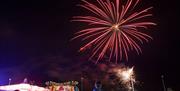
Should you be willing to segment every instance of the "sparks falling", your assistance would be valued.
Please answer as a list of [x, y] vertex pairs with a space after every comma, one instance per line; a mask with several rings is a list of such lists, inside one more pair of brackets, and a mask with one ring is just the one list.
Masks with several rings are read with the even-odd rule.
[[100, 60], [106, 56], [107, 56], [110, 62], [112, 59], [116, 59], [116, 63], [124, 58], [128, 61], [128, 53], [133, 50], [135, 50], [138, 54], [142, 52], [141, 47], [140, 49], [139, 43], [148, 42], [148, 40], [153, 38], [147, 34], [143, 31], [141, 30], [147, 29], [147, 27], [152, 25], [156, 25], [156, 24], [148, 20], [146, 20], [146, 17], [149, 17], [153, 15], [147, 11], [153, 8], [151, 7], [138, 11], [135, 10], [135, 9], [139, 2], [139, 0], [128, 0], [125, 2], [122, 0], [96, 0], [97, 4], [94, 4], [89, 2], [85, 0], [81, 0], [85, 3], [81, 5], [79, 5], [92, 13], [91, 15], [83, 16], [75, 16], [72, 21], [76, 21], [83, 22], [88, 24], [88, 28], [82, 30], [74, 34], [77, 35], [72, 39], [81, 38], [83, 39], [81, 40], [87, 42], [81, 47], [79, 51], [83, 51], [89, 49], [87, 48], [92, 48], [91, 53], [92, 53], [89, 59], [95, 58], [96, 60], [97, 58], [96, 63]]
[[133, 72], [133, 67], [131, 68], [118, 68], [114, 69], [114, 71], [116, 75], [119, 79], [122, 84], [126, 86], [126, 88], [130, 89], [134, 89], [135, 77], [134, 70]]

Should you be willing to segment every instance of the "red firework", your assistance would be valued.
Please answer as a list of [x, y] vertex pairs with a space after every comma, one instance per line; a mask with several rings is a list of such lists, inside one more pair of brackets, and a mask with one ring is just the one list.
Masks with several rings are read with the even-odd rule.
[[146, 20], [143, 19], [150, 16], [152, 16], [152, 14], [148, 12], [152, 7], [147, 8], [137, 12], [134, 11], [134, 9], [137, 5], [139, 2], [139, 0], [127, 0], [127, 2], [123, 3], [122, 0], [112, 0], [112, 2], [109, 0], [95, 0], [97, 1], [97, 5], [94, 4], [87, 1], [83, 0], [84, 4], [80, 6], [86, 9], [92, 13], [94, 13], [92, 15], [82, 16], [76, 16], [72, 18], [75, 18], [71, 21], [78, 21], [88, 23], [89, 27], [80, 31], [76, 33], [75, 32], [76, 36], [72, 39], [81, 38], [82, 38], [83, 41], [87, 41], [87, 43], [80, 48], [80, 51], [86, 50], [88, 48], [92, 46], [92, 54], [90, 58], [90, 59], [96, 56], [97, 56], [97, 60], [96, 63], [105, 56], [109, 55], [109, 61], [115, 58], [116, 62], [116, 64], [118, 60], [122, 60], [124, 57], [127, 61], [128, 59], [128, 52], [131, 50], [135, 50], [138, 54], [142, 52], [140, 47], [138, 44], [139, 42], [142, 43], [145, 41], [148, 42], [149, 39], [152, 39], [152, 37], [141, 31], [140, 32], [140, 28], [147, 28], [147, 26], [152, 25], [156, 25], [156, 24], [150, 21]]

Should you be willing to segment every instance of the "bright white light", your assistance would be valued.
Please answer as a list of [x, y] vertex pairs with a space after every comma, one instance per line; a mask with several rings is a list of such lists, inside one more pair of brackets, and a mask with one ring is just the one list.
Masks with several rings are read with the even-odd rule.
[[113, 69], [113, 70], [116, 74], [116, 75], [119, 79], [122, 84], [126, 86], [126, 88], [130, 90], [131, 88], [132, 90], [133, 91], [134, 91], [134, 86], [135, 78], [133, 68], [134, 67], [130, 68], [124, 68], [126, 67], [122, 68], [117, 68], [119, 67]]
[[35, 86], [28, 84], [14, 84], [14, 85], [0, 86], [0, 90], [11, 91], [17, 90], [22, 91], [49, 91], [49, 90], [42, 87]]
[[122, 82], [123, 83], [125, 84], [131, 81], [135, 81], [134, 77], [132, 76], [134, 76], [133, 67], [131, 68], [126, 68], [118, 69], [116, 70], [116, 74]]
[[129, 69], [124, 71], [122, 71], [121, 75], [123, 80], [126, 81], [130, 81], [133, 74], [133, 68]]

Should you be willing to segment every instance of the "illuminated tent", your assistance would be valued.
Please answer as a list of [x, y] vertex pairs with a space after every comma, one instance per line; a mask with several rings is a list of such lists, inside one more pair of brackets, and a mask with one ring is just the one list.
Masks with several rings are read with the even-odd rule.
[[50, 90], [42, 87], [41, 87], [28, 84], [21, 83], [23, 84], [18, 84], [10, 85], [0, 86], [0, 90], [9, 91], [16, 91], [14, 90], [23, 91], [48, 91]]

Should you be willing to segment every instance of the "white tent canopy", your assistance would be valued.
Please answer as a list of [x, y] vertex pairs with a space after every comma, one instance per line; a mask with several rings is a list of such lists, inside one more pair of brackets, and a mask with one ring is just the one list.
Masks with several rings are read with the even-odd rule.
[[48, 91], [50, 90], [42, 87], [40, 87], [28, 84], [21, 83], [23, 84], [16, 84], [12, 85], [0, 86], [0, 90], [11, 91], [17, 90], [22, 91]]

